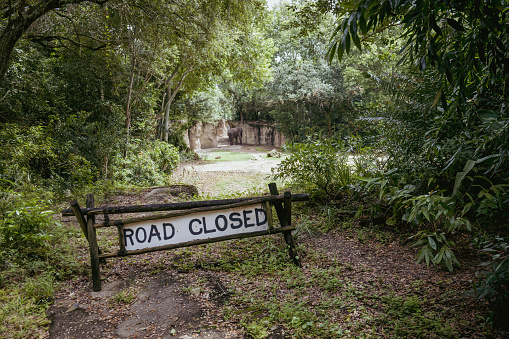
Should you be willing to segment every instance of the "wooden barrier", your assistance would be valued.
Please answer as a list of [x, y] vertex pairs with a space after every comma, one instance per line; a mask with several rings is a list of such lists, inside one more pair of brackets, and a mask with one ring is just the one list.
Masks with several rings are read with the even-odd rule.
[[[101, 290], [100, 268], [99, 264], [108, 258], [126, 256], [235, 239], [282, 233], [288, 248], [290, 258], [295, 265], [300, 266], [300, 264], [291, 232], [295, 227], [291, 222], [292, 201], [309, 201], [309, 194], [292, 194], [286, 191], [284, 195], [279, 195], [275, 182], [269, 184], [270, 196], [220, 200], [200, 201], [166, 204], [108, 207], [94, 208], [94, 195], [88, 194], [86, 198], [86, 208], [82, 209], [75, 199], [70, 204], [72, 208], [61, 211], [63, 216], [74, 215], [89, 244], [90, 258], [92, 271], [93, 291]], [[117, 226], [119, 249], [116, 253], [102, 253], [97, 244], [96, 228]], [[163, 211], [174, 211], [174, 212], [127, 219], [110, 220], [109, 215], [142, 212], [161, 212]], [[278, 228], [272, 224], [272, 205], [275, 208], [279, 222]], [[104, 221], [98, 224], [94, 223], [97, 214], [104, 214]]]

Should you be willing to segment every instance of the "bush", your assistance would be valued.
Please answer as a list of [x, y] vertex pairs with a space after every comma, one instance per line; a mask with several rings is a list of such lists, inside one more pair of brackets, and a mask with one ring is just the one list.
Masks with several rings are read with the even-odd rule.
[[126, 158], [118, 154], [114, 159], [113, 168], [113, 179], [128, 184], [143, 185], [147, 186], [162, 185], [166, 182], [166, 176], [171, 174], [178, 165], [180, 161], [178, 151], [175, 147], [167, 143], [158, 140], [149, 142], [133, 141], [129, 147]]
[[320, 190], [331, 196], [336, 194], [341, 189], [345, 189], [351, 184], [352, 180], [351, 169], [347, 164], [348, 156], [342, 144], [332, 139], [327, 139], [318, 135], [316, 140], [308, 139], [308, 142], [302, 143], [294, 143], [286, 146], [291, 153], [291, 155], [283, 160], [273, 172], [274, 179], [288, 179], [292, 182], [298, 185], [307, 186]]
[[3, 181], [0, 193], [0, 338], [28, 338], [39, 337], [38, 328], [50, 324], [44, 312], [49, 304], [53, 299], [56, 286], [56, 281], [66, 279], [84, 270], [84, 266], [78, 262], [76, 252], [72, 245], [76, 241], [82, 241], [77, 236], [80, 230], [76, 228], [69, 229], [53, 219], [53, 214], [39, 198], [40, 192], [32, 195], [29, 184], [25, 185], [26, 191], [22, 194], [15, 191], [8, 187], [9, 182]]
[[20, 252], [41, 253], [45, 252], [48, 246], [48, 241], [52, 236], [49, 231], [55, 223], [51, 217], [53, 212], [39, 205], [33, 200], [29, 200], [10, 190], [0, 191], [0, 244], [3, 249], [14, 249]]
[[498, 236], [493, 237], [493, 238], [480, 242], [483, 251], [487, 253], [491, 254], [491, 259], [481, 264], [487, 269], [477, 272], [479, 279], [473, 288], [477, 297], [486, 301], [491, 308], [490, 320], [496, 325], [509, 329], [509, 325], [506, 318], [509, 313], [509, 240]]

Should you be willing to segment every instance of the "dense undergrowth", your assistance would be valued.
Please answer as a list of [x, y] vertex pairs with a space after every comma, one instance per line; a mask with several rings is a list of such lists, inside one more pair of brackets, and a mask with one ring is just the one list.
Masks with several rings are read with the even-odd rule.
[[492, 256], [484, 255], [483, 269], [477, 272], [478, 279], [472, 286], [474, 294], [491, 306], [489, 318], [496, 326], [506, 327], [504, 317], [509, 313], [509, 294], [507, 287], [509, 280], [509, 255], [508, 246], [509, 226], [506, 220], [508, 199], [506, 177], [500, 173], [487, 177], [477, 165], [482, 161], [467, 161], [464, 170], [457, 174], [454, 186], [449, 189], [441, 189], [440, 183], [446, 179], [447, 173], [437, 172], [424, 176], [415, 177], [399, 170], [402, 161], [386, 154], [377, 154], [368, 147], [362, 147], [359, 139], [346, 140], [351, 149], [355, 150], [355, 156], [350, 156], [350, 161], [345, 143], [316, 136], [303, 143], [290, 145], [291, 155], [283, 161], [274, 173], [275, 177], [287, 179], [295, 185], [312, 190], [319, 196], [326, 197], [322, 202], [344, 196], [356, 202], [353, 207], [356, 217], [366, 216], [382, 219], [385, 225], [403, 231], [418, 250], [416, 262], [425, 262], [427, 266], [434, 265], [444, 266], [452, 272], [461, 266], [455, 254], [459, 248], [457, 240], [466, 236], [471, 244], [471, 253], [481, 251]]
[[168, 182], [169, 176], [180, 162], [180, 155], [175, 147], [165, 142], [131, 140], [125, 157], [119, 153], [112, 157], [108, 167], [94, 172], [89, 161], [73, 153], [69, 147], [56, 144], [44, 129], [32, 129], [26, 130], [1, 128], [0, 138], [6, 145], [0, 152], [0, 228], [0, 337], [16, 337], [20, 338], [37, 337], [49, 323], [45, 311], [52, 302], [55, 290], [60, 282], [85, 273], [86, 262], [77, 260], [76, 249], [84, 245], [79, 228], [70, 228], [61, 224], [54, 216], [64, 201], [68, 202], [73, 197], [79, 197], [80, 203], [85, 193], [96, 193], [100, 198], [107, 193], [142, 186], [164, 185]]
[[49, 324], [45, 311], [52, 302], [59, 281], [69, 279], [76, 275], [84, 273], [85, 265], [76, 258], [74, 245], [80, 237], [78, 229], [69, 229], [53, 218], [53, 205], [49, 202], [41, 201], [38, 195], [43, 192], [31, 192], [19, 193], [4, 187], [0, 195], [0, 337], [21, 338], [37, 337], [44, 334], [44, 326]]

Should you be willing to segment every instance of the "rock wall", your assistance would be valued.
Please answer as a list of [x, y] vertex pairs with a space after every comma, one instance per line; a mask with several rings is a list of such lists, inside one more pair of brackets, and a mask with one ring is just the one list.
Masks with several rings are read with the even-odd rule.
[[205, 123], [200, 121], [196, 121], [191, 128], [184, 132], [183, 138], [189, 148], [196, 150], [216, 147], [219, 145], [226, 145], [229, 143], [228, 134], [228, 130], [234, 127], [241, 126], [243, 129], [243, 136], [242, 140], [243, 144], [254, 145], [263, 145], [280, 147], [284, 144], [286, 139], [282, 133], [276, 129], [275, 124], [264, 122], [232, 122], [221, 119], [216, 123]]
[[237, 123], [236, 126], [241, 126], [243, 129], [243, 135], [242, 140], [243, 144], [256, 145], [264, 145], [271, 146], [280, 147], [285, 144], [286, 139], [282, 133], [276, 129], [275, 123], [262, 122], [256, 121], [254, 122], [247, 122]]

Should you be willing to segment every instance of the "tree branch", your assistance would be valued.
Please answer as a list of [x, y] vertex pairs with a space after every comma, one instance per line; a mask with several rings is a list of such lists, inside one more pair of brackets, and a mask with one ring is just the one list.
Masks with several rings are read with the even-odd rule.
[[109, 0], [41, 0], [28, 3], [22, 0], [14, 3], [10, 2], [1, 6], [2, 15], [3, 19], [7, 19], [7, 23], [0, 32], [0, 81], [3, 77], [8, 69], [11, 54], [17, 42], [35, 21], [47, 13], [59, 8], [65, 7], [70, 4], [76, 4], [84, 2], [89, 2], [101, 5], [105, 4]]

